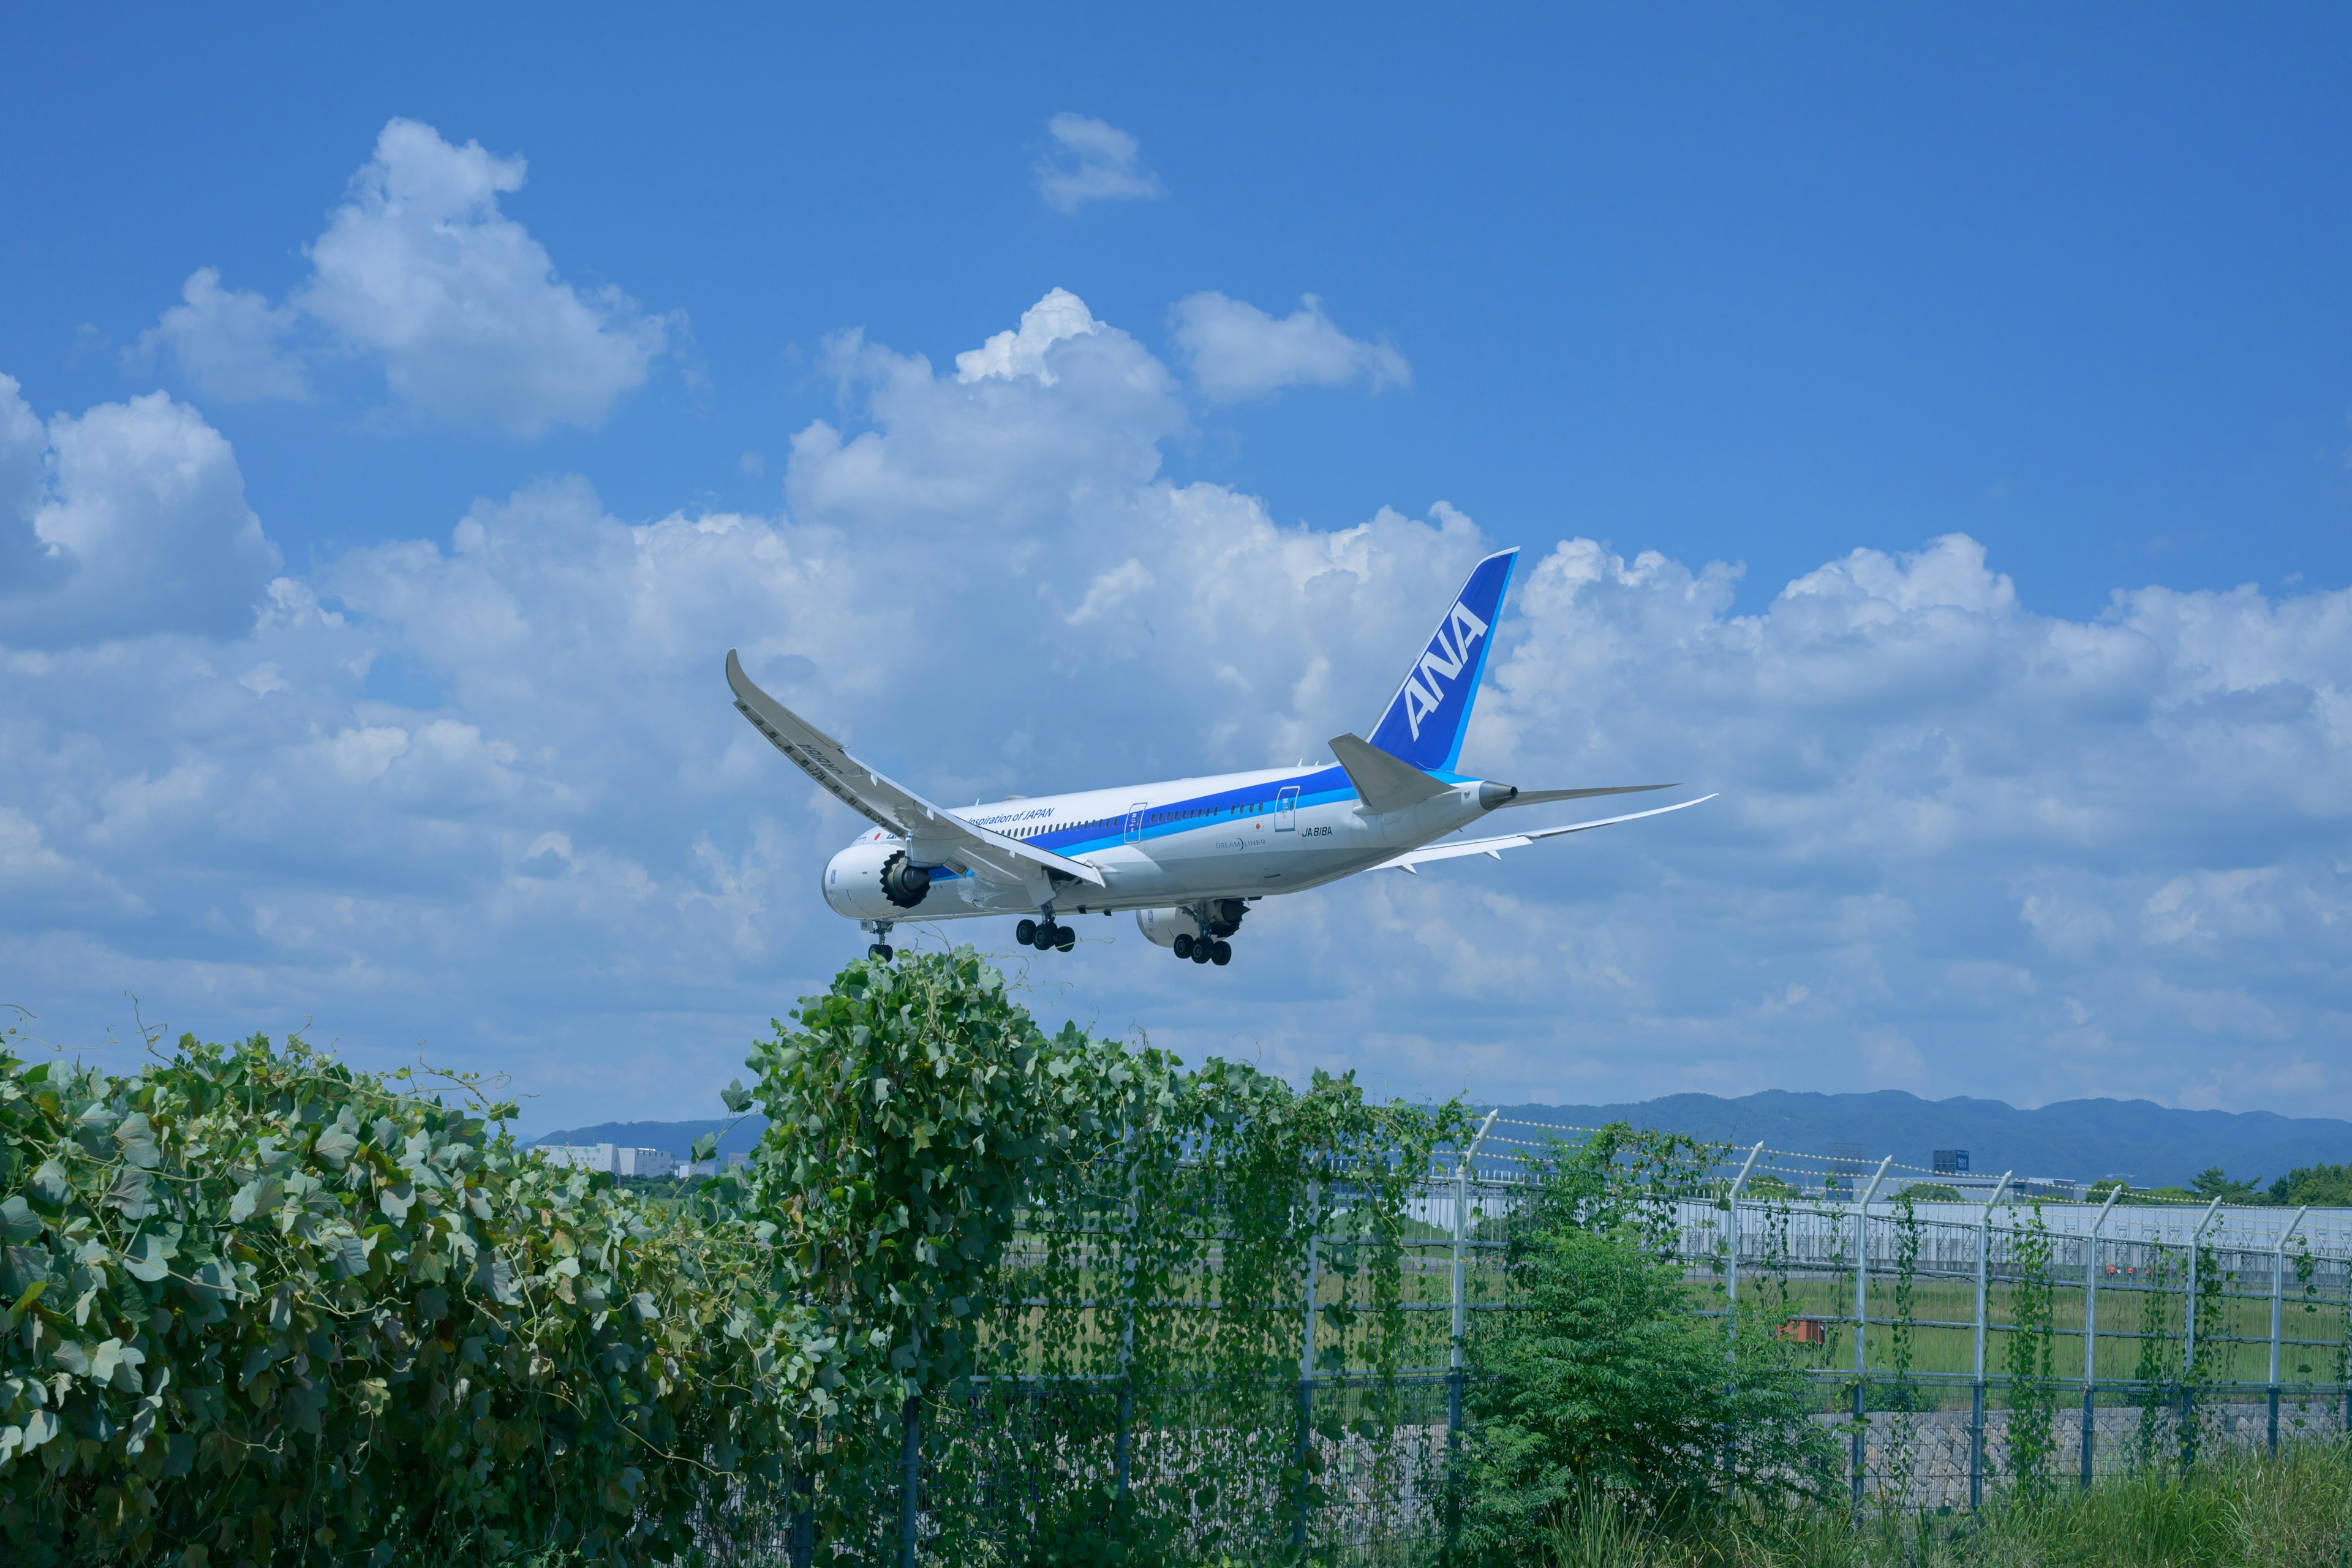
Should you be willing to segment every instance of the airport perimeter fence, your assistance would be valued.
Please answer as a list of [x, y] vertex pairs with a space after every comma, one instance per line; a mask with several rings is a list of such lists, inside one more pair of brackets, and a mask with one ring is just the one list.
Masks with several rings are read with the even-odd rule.
[[[1818, 1420], [1838, 1432], [1844, 1464], [1824, 1481], [1860, 1506], [1904, 1510], [1980, 1506], [1990, 1495], [2199, 1463], [2226, 1450], [2345, 1436], [2352, 1412], [2352, 1212], [2169, 1202], [2119, 1192], [2088, 1199], [2057, 1183], [1946, 1174], [1883, 1159], [1782, 1152], [1735, 1149], [1697, 1194], [1673, 1202], [1669, 1235], [1695, 1301], [1726, 1333], [1770, 1332], [1811, 1372]], [[908, 1413], [898, 1449], [861, 1479], [869, 1510], [855, 1539], [817, 1550], [790, 1489], [738, 1490], [709, 1512], [704, 1537], [717, 1560], [729, 1564], [983, 1563], [1072, 1500], [1124, 1498], [1171, 1522], [1194, 1558], [1401, 1563], [1430, 1561], [1444, 1537], [1447, 1458], [1462, 1439], [1480, 1324], [1514, 1309], [1505, 1259], [1514, 1228], [1526, 1223], [1532, 1166], [1591, 1132], [1494, 1117], [1412, 1187], [1384, 1287], [1350, 1254], [1366, 1244], [1339, 1205], [1288, 1290], [1232, 1300], [1219, 1255], [1177, 1297], [1123, 1300], [1115, 1267], [1087, 1268], [1100, 1236], [1025, 1232], [1010, 1269], [1076, 1268], [1080, 1297], [1038, 1298], [1015, 1331], [1045, 1334], [1048, 1316], [1075, 1309], [1102, 1348], [1140, 1313], [1211, 1322], [1227, 1313], [1271, 1314], [1291, 1324], [1295, 1363], [1258, 1369], [1238, 1391], [1232, 1368], [1178, 1367], [1145, 1387], [1114, 1371], [999, 1375]]]

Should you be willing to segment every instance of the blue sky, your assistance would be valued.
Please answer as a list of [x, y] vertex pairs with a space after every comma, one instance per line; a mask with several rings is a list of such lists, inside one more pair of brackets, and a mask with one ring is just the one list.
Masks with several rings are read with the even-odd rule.
[[1195, 11], [1160, 29], [1086, 11], [710, 18], [416, 10], [381, 28], [300, 12], [25, 16], [0, 79], [0, 989], [62, 1042], [127, 1033], [129, 1005], [207, 1033], [299, 1021], [371, 1061], [427, 1056], [513, 1073], [541, 1122], [705, 1112], [749, 1034], [857, 945], [807, 891], [850, 822], [750, 749], [711, 675], [730, 642], [816, 718], [941, 794], [1027, 791], [1282, 759], [1365, 721], [1466, 561], [1505, 542], [1530, 551], [1466, 760], [1541, 785], [1681, 775], [1726, 791], [1724, 805], [1599, 841], [1267, 907], [1213, 991], [1127, 931], [1038, 973], [1041, 1007], [1281, 1066], [1353, 1065], [1386, 1089], [1585, 1100], [1700, 1089], [1896, 1087], [2034, 1101], [2084, 1092], [2347, 1115], [2346, 599], [2352, 441], [2352, 21], [2317, 7], [2242, 17], [2085, 7], [1795, 16], [1729, 9], [1477, 24], [1417, 11]]

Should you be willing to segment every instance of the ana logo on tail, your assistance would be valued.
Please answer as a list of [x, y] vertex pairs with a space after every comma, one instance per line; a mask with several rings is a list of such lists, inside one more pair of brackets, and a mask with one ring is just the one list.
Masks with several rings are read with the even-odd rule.
[[1488, 633], [1488, 625], [1460, 601], [1455, 602], [1446, 623], [1440, 627], [1413, 671], [1407, 678], [1404, 691], [1407, 721], [1413, 738], [1419, 739], [1421, 719], [1437, 710], [1444, 698], [1437, 680], [1455, 678], [1469, 662], [1470, 643]]

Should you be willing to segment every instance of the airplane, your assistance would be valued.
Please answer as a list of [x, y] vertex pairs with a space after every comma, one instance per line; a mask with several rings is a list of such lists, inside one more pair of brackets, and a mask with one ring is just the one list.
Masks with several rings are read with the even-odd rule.
[[733, 649], [724, 664], [736, 709], [792, 763], [875, 826], [832, 858], [820, 877], [826, 905], [875, 936], [868, 955], [887, 963], [894, 925], [1020, 913], [1014, 939], [1041, 952], [1073, 950], [1077, 933], [1061, 916], [1133, 911], [1143, 936], [1195, 964], [1228, 965], [1234, 936], [1252, 904], [1370, 870], [1416, 871], [1432, 861], [1505, 851], [1558, 837], [1685, 810], [1715, 795], [1625, 815], [1472, 839], [1451, 836], [1501, 809], [1678, 787], [1675, 784], [1525, 790], [1457, 772], [1456, 763], [1517, 552], [1514, 547], [1477, 563], [1366, 739], [1345, 733], [1328, 742], [1335, 763], [1204, 776], [947, 808], [924, 798], [873, 768], [751, 682]]

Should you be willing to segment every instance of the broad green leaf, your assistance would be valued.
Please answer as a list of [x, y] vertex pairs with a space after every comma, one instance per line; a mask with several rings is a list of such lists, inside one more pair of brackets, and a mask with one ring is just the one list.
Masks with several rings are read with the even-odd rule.
[[11, 1195], [0, 1204], [0, 1242], [15, 1243], [29, 1240], [39, 1235], [44, 1227], [43, 1223], [22, 1195]]
[[112, 1135], [124, 1158], [132, 1165], [152, 1170], [159, 1163], [160, 1154], [150, 1119], [142, 1112], [132, 1112], [113, 1130]]
[[163, 1279], [170, 1273], [168, 1259], [172, 1251], [163, 1239], [152, 1234], [143, 1234], [136, 1237], [121, 1257], [122, 1267], [134, 1278], [151, 1284]]
[[285, 1194], [283, 1185], [276, 1177], [265, 1175], [248, 1182], [239, 1188], [231, 1203], [228, 1217], [233, 1224], [243, 1224], [257, 1214], [268, 1214], [278, 1207]]
[[64, 1166], [54, 1156], [42, 1163], [30, 1177], [29, 1187], [34, 1197], [51, 1207], [60, 1207], [68, 1203], [73, 1195], [70, 1182]]

